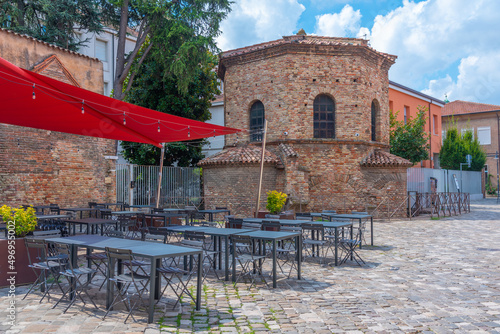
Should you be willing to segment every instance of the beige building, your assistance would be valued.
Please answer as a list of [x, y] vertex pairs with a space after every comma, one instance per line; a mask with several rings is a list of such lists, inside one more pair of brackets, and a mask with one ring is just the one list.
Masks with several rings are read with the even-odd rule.
[[480, 103], [469, 102], [457, 100], [446, 104], [442, 110], [442, 127], [443, 129], [442, 138], [445, 138], [446, 131], [454, 121], [459, 131], [464, 132], [469, 129], [473, 130], [474, 137], [478, 139], [482, 147], [487, 154], [487, 159], [485, 167], [485, 172], [491, 176], [491, 182], [496, 185], [497, 184], [498, 164], [499, 160], [494, 158], [499, 151], [500, 153], [500, 143], [499, 139], [500, 133], [500, 106]]

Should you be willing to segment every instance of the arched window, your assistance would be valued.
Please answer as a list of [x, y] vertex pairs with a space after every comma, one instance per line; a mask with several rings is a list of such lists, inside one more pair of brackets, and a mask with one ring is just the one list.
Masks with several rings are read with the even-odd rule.
[[257, 101], [250, 107], [250, 141], [262, 141], [262, 134], [264, 123], [265, 116], [264, 107], [263, 103], [261, 101]]
[[371, 139], [372, 141], [376, 141], [377, 140], [376, 131], [377, 130], [376, 126], [378, 110], [378, 104], [376, 100], [373, 100], [371, 106]]
[[314, 138], [335, 138], [335, 104], [332, 98], [326, 95], [318, 95], [314, 101]]

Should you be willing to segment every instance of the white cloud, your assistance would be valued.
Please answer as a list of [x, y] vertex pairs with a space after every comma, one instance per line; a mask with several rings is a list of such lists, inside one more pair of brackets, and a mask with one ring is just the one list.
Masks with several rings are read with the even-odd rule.
[[283, 36], [290, 35], [297, 29], [297, 22], [305, 7], [296, 0], [237, 0], [232, 6], [231, 12], [221, 25], [222, 34], [217, 40], [218, 46], [224, 51], [268, 41], [279, 39]]
[[483, 103], [500, 104], [500, 78], [497, 73], [500, 73], [500, 52], [492, 52], [478, 56], [471, 56], [462, 59], [458, 68], [459, 74], [455, 82], [450, 76], [430, 81], [428, 88], [422, 92], [442, 99], [446, 94], [449, 100], [461, 100], [478, 102]]
[[[500, 2], [496, 0], [432, 0], [416, 3], [404, 0], [403, 5], [383, 16], [376, 16], [371, 32], [371, 45], [377, 50], [398, 55], [397, 63], [391, 68], [390, 75], [392, 80], [414, 88], [428, 86], [425, 92], [430, 93], [438, 98], [444, 98], [444, 93], [448, 94], [449, 99], [459, 99], [479, 102], [500, 104], [500, 86], [490, 74], [499, 70], [498, 61], [500, 57], [500, 43], [497, 35], [500, 30], [500, 22], [496, 13], [500, 12]], [[436, 77], [435, 72], [447, 72], [452, 74]], [[482, 92], [478, 85], [484, 88]]]
[[315, 33], [321, 36], [344, 37], [353, 37], [357, 35], [360, 30], [361, 15], [360, 10], [355, 10], [349, 5], [345, 5], [340, 13], [326, 14], [316, 16], [316, 22]]

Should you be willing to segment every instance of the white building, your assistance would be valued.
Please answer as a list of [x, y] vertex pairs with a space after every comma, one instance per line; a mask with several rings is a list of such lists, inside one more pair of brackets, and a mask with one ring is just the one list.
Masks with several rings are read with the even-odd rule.
[[[78, 50], [78, 52], [88, 56], [97, 58], [103, 62], [104, 95], [110, 96], [113, 86], [115, 75], [116, 67], [118, 36], [118, 32], [109, 28], [105, 28], [103, 32], [99, 34], [86, 32], [78, 32], [79, 38], [83, 41], [87, 39], [89, 40]], [[136, 42], [136, 37], [128, 33], [125, 48], [125, 53], [127, 54], [133, 50]]]

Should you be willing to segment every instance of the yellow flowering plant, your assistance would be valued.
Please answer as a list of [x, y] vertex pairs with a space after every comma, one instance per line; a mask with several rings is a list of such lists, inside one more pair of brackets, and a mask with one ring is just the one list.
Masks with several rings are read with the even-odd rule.
[[35, 214], [35, 210], [32, 206], [25, 209], [21, 207], [17, 208], [13, 208], [6, 205], [3, 205], [0, 209], [0, 214], [3, 220], [7, 225], [11, 221], [13, 221], [15, 225], [15, 233], [14, 233], [16, 237], [24, 237], [29, 233], [35, 230], [37, 223], [37, 218]]
[[285, 203], [287, 198], [287, 194], [275, 190], [267, 192], [268, 197], [267, 198], [267, 202], [266, 209], [272, 214], [279, 214], [281, 211]]

